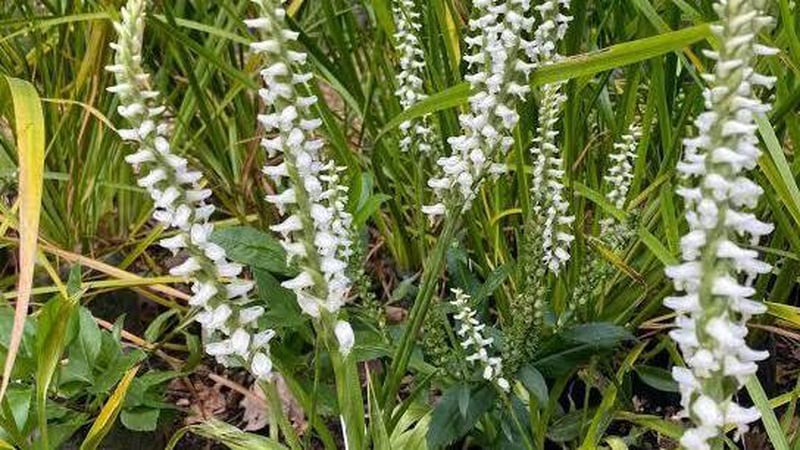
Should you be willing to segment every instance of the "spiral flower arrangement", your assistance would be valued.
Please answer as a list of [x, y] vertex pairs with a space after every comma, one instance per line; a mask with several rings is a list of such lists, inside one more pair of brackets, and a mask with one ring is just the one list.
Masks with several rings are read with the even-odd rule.
[[440, 158], [437, 162], [441, 175], [427, 181], [439, 199], [438, 203], [424, 207], [424, 212], [432, 216], [443, 215], [449, 212], [457, 214], [469, 209], [487, 174], [497, 175], [507, 171], [503, 159], [514, 143], [512, 132], [520, 118], [516, 110], [517, 100], [523, 100], [530, 91], [527, 80], [535, 65], [526, 61], [522, 50], [532, 44], [520, 36], [533, 30], [534, 20], [530, 15], [530, 0], [512, 0], [497, 3], [490, 0], [476, 0], [473, 5], [477, 15], [468, 22], [472, 35], [464, 40], [472, 53], [463, 57], [472, 72], [464, 77], [474, 92], [469, 99], [469, 112], [462, 114], [459, 118], [463, 134], [447, 139], [453, 151], [451, 156]]
[[268, 346], [275, 332], [260, 327], [258, 321], [266, 310], [247, 296], [254, 284], [239, 277], [244, 267], [228, 260], [224, 249], [210, 241], [214, 226], [208, 221], [216, 208], [207, 201], [212, 194], [211, 190], [202, 188], [203, 176], [201, 172], [189, 169], [187, 160], [173, 152], [169, 140], [170, 124], [164, 117], [166, 108], [159, 100], [159, 93], [150, 87], [148, 74], [142, 67], [142, 40], [146, 10], [146, 0], [130, 0], [121, 11], [121, 21], [113, 23], [119, 40], [111, 45], [115, 53], [115, 63], [105, 68], [116, 77], [116, 85], [107, 89], [119, 97], [118, 112], [131, 126], [117, 131], [122, 138], [135, 144], [137, 150], [124, 158], [141, 176], [137, 184], [147, 190], [154, 203], [153, 218], [167, 229], [175, 230], [174, 236], [160, 240], [159, 245], [175, 254], [187, 256], [182, 263], [171, 268], [169, 272], [173, 276], [184, 277], [192, 283], [190, 305], [195, 308], [196, 320], [202, 325], [206, 351], [225, 366], [246, 366], [253, 375], [261, 379], [268, 379], [273, 371]]
[[494, 342], [493, 338], [486, 338], [484, 331], [487, 326], [476, 319], [476, 311], [469, 306], [470, 296], [459, 289], [451, 289], [455, 297], [450, 303], [455, 307], [457, 311], [454, 317], [460, 324], [456, 333], [461, 340], [460, 344], [463, 349], [472, 352], [466, 357], [467, 363], [480, 365], [482, 376], [486, 381], [491, 381], [504, 391], [509, 391], [510, 383], [502, 375], [502, 358], [498, 356], [489, 356], [489, 350]]
[[[564, 162], [557, 144], [558, 132], [557, 128], [562, 107], [567, 98], [562, 92], [562, 82], [542, 86], [539, 107], [539, 121], [533, 143], [530, 150], [533, 160], [534, 170], [531, 190], [534, 214], [541, 217], [541, 242], [543, 253], [543, 261], [550, 271], [557, 274], [570, 258], [569, 247], [574, 238], [570, 230], [575, 217], [568, 214], [569, 202], [565, 197], [563, 180], [565, 176]], [[566, 33], [571, 18], [563, 13], [569, 6], [569, 0], [548, 0], [535, 7], [541, 16], [541, 21], [534, 34], [534, 39], [524, 50], [537, 67], [553, 63], [561, 58], [557, 51], [557, 46]]]
[[[420, 13], [415, 10], [414, 0], [396, 0], [393, 4], [393, 13], [397, 29], [394, 36], [399, 54], [399, 71], [396, 76], [397, 88], [395, 94], [404, 110], [427, 98], [424, 89], [425, 56], [418, 35], [421, 30]], [[399, 127], [401, 132], [400, 149], [405, 152], [415, 149], [424, 154], [430, 153], [433, 148], [431, 143], [433, 130], [428, 122], [429, 114], [417, 120], [405, 120]]]
[[681, 240], [683, 263], [667, 268], [667, 274], [684, 294], [665, 299], [665, 305], [677, 311], [676, 328], [670, 334], [682, 351], [687, 367], [674, 367], [672, 376], [679, 383], [684, 416], [691, 419], [695, 426], [684, 433], [680, 443], [687, 449], [709, 449], [718, 444], [726, 426], [734, 426], [738, 436], [749, 428], [747, 424], [759, 418], [756, 408], [744, 408], [734, 403], [733, 396], [757, 369], [757, 361], [767, 358], [768, 352], [752, 350], [746, 343], [747, 321], [752, 315], [765, 312], [766, 306], [752, 299], [756, 292], [752, 286], [755, 276], [771, 272], [770, 265], [760, 260], [757, 251], [742, 247], [741, 239], [746, 236], [748, 244], [755, 244], [774, 227], [759, 220], [749, 210], [757, 205], [762, 189], [743, 173], [755, 167], [759, 153], [754, 117], [769, 110], [752, 92], [758, 86], [771, 87], [776, 79], [758, 74], [753, 68], [756, 56], [776, 54], [776, 50], [756, 43], [755, 38], [760, 31], [772, 23], [772, 19], [764, 14], [765, 0], [718, 0], [714, 6], [721, 20], [711, 28], [721, 44], [718, 51], [707, 51], [706, 55], [716, 62], [715, 71], [703, 77], [709, 84], [704, 94], [706, 109], [694, 122], [699, 132], [697, 137], [685, 140], [684, 158], [677, 168], [688, 183], [676, 191], [684, 198], [689, 231]]
[[248, 27], [264, 32], [265, 40], [251, 43], [251, 51], [266, 55], [269, 64], [260, 72], [265, 86], [258, 94], [270, 111], [258, 116], [258, 121], [271, 136], [263, 139], [261, 143], [269, 157], [282, 156], [280, 164], [263, 167], [263, 171], [279, 188], [279, 192], [266, 198], [285, 219], [270, 228], [281, 236], [288, 260], [302, 269], [297, 276], [282, 283], [282, 286], [293, 291], [303, 312], [314, 318], [326, 317], [336, 321], [332, 331], [339, 343], [339, 351], [346, 356], [354, 344], [353, 332], [348, 322], [337, 319], [340, 308], [344, 305], [352, 283], [348, 273], [348, 260], [352, 254], [352, 219], [346, 208], [347, 187], [341, 184], [339, 173], [343, 170], [324, 158], [323, 151], [326, 142], [316, 134], [323, 121], [315, 115], [316, 96], [312, 94], [311, 83], [314, 77], [305, 67], [308, 54], [291, 49], [299, 34], [285, 25], [286, 12], [279, 1], [267, 0], [255, 0], [262, 17], [244, 21]]

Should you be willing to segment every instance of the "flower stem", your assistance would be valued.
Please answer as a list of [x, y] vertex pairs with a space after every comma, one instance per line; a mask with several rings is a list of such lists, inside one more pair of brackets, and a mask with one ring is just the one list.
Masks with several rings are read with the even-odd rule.
[[421, 287], [409, 314], [409, 321], [403, 334], [392, 361], [389, 371], [389, 376], [382, 394], [383, 408], [387, 415], [391, 414], [393, 404], [402, 378], [406, 371], [412, 353], [414, 340], [418, 334], [431, 303], [435, 290], [436, 284], [445, 261], [446, 252], [460, 223], [460, 216], [447, 215], [444, 220], [443, 229], [432, 252], [425, 265]]
[[300, 450], [303, 448], [297, 435], [294, 429], [291, 425], [283, 409], [283, 406], [280, 400], [276, 386], [274, 382], [261, 381], [260, 385], [266, 397], [271, 414], [278, 422], [278, 427], [282, 432], [287, 443], [292, 450]]

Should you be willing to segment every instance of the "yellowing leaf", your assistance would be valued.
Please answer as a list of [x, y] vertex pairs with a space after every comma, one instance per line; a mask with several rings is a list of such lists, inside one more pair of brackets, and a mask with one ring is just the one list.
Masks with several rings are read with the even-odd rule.
[[107, 435], [118, 416], [131, 383], [139, 369], [138, 365], [130, 368], [118, 385], [114, 392], [109, 398], [89, 431], [85, 439], [81, 445], [80, 450], [95, 450], [106, 435]]
[[2, 77], [0, 88], [10, 98], [13, 109], [11, 116], [15, 125], [15, 132], [17, 143], [19, 174], [19, 267], [18, 294], [12, 332], [3, 371], [2, 385], [0, 387], [0, 401], [4, 397], [19, 348], [31, 294], [36, 256], [43, 184], [45, 139], [44, 122], [40, 98], [33, 85], [23, 80], [9, 77]]

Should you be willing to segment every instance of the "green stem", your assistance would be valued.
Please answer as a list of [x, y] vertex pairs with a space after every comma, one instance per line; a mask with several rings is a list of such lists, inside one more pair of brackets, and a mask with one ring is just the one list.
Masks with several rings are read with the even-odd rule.
[[278, 426], [282, 432], [287, 443], [292, 450], [301, 450], [302, 448], [300, 441], [294, 429], [291, 425], [286, 415], [283, 410], [283, 406], [280, 400], [275, 383], [271, 382], [262, 382], [261, 387], [265, 394], [268, 404], [270, 410], [278, 422]]
[[386, 415], [390, 416], [402, 378], [406, 371], [414, 345], [414, 341], [418, 334], [431, 303], [435, 291], [435, 287], [445, 260], [446, 252], [460, 222], [460, 215], [447, 215], [444, 220], [444, 228], [424, 268], [424, 273], [421, 287], [409, 314], [409, 322], [402, 336], [388, 372], [389, 376], [382, 394], [383, 404], [383, 409]]
[[523, 443], [526, 449], [530, 450], [534, 450], [534, 446], [521, 423], [513, 407], [513, 405], [508, 396], [505, 392], [498, 388], [497, 389], [503, 402], [510, 414], [515, 426], [523, 439]]
[[361, 383], [359, 378], [355, 359], [352, 355], [342, 356], [335, 347], [328, 347], [334, 371], [337, 395], [341, 416], [341, 420], [348, 446], [352, 450], [362, 450], [365, 437], [366, 424], [364, 417], [364, 404], [361, 389]]
[[[321, 367], [319, 353], [322, 344], [318, 334], [315, 338], [314, 355], [314, 375], [310, 409], [309, 416], [313, 421], [316, 416], [316, 407], [318, 394], [319, 380], [321, 373]], [[304, 448], [311, 448], [310, 443], [311, 433], [307, 433], [304, 437]]]

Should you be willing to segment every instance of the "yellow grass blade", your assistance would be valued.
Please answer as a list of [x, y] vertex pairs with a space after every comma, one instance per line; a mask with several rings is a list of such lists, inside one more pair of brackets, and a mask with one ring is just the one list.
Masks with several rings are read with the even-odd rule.
[[106, 435], [107, 435], [115, 421], [121, 409], [130, 385], [138, 371], [139, 365], [130, 368], [118, 385], [114, 392], [109, 398], [88, 433], [85, 439], [81, 445], [80, 450], [95, 450]]
[[7, 95], [13, 107], [11, 118], [15, 125], [19, 166], [19, 273], [18, 295], [11, 338], [3, 370], [2, 384], [0, 388], [0, 401], [4, 397], [10, 378], [21, 340], [31, 294], [36, 254], [43, 185], [45, 140], [44, 122], [41, 101], [33, 85], [25, 81], [9, 77], [3, 77], [0, 87]]
[[303, 0], [292, 0], [289, 5], [287, 9], [287, 14], [291, 17], [295, 17], [295, 16], [302, 5], [303, 4]]

